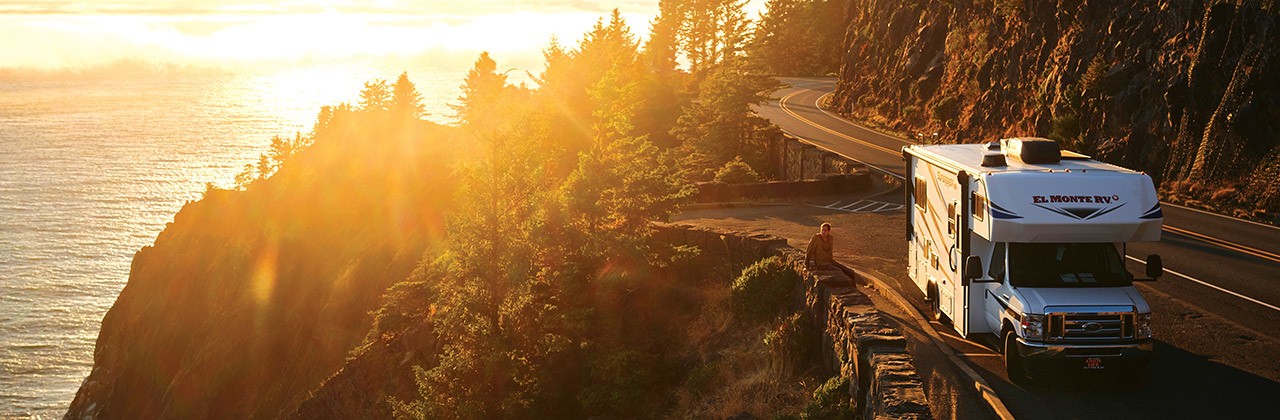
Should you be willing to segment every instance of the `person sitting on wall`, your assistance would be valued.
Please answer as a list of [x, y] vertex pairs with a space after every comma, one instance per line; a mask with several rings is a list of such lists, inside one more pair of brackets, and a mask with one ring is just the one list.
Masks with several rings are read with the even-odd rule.
[[830, 268], [834, 267], [833, 249], [833, 238], [831, 234], [831, 223], [822, 223], [820, 227], [820, 232], [814, 235], [809, 243], [806, 251], [805, 260], [806, 266], [818, 268]]

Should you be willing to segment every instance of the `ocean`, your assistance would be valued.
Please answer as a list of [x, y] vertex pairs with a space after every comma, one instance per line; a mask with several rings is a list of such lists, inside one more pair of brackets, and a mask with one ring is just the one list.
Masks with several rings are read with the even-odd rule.
[[[0, 75], [0, 418], [61, 418], [93, 364], [93, 351], [102, 319], [127, 281], [133, 254], [153, 241], [185, 202], [198, 199], [208, 183], [230, 187], [236, 174], [266, 150], [272, 136], [309, 132], [320, 106], [357, 102], [363, 83], [378, 77], [393, 82], [401, 70], [364, 65], [334, 65], [252, 72], [182, 72], [141, 77], [25, 77], [6, 80]], [[446, 104], [456, 99], [466, 69], [408, 68], [409, 76], [423, 96], [429, 119], [446, 124], [452, 114]]]

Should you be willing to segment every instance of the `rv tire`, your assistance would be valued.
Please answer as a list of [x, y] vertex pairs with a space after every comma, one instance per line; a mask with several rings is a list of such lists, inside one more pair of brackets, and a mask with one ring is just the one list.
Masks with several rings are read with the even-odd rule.
[[936, 284], [930, 284], [930, 292], [929, 297], [931, 313], [934, 320], [945, 325], [950, 323], [949, 319], [942, 311], [940, 303], [940, 294], [938, 291]]
[[1023, 384], [1027, 383], [1027, 377], [1021, 356], [1018, 350], [1017, 336], [1013, 330], [1007, 330], [1004, 335], [1003, 346], [1003, 352], [1005, 365], [1007, 374], [1010, 381], [1017, 384]]

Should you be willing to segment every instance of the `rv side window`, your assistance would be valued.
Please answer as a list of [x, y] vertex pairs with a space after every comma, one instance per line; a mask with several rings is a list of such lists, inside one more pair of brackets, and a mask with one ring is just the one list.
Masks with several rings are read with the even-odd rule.
[[973, 215], [976, 220], [981, 221], [985, 219], [986, 208], [987, 206], [985, 197], [979, 194], [975, 194], [973, 198]]
[[914, 196], [915, 205], [923, 212], [927, 213], [928, 204], [927, 195], [927, 185], [924, 178], [918, 177], [915, 180]]
[[991, 260], [988, 273], [991, 278], [996, 280], [1003, 281], [1005, 265], [1006, 251], [1006, 244], [1003, 242], [996, 243], [990, 260]]
[[948, 221], [947, 228], [947, 232], [950, 237], [954, 237], [956, 229], [956, 204], [956, 202], [948, 203], [947, 211]]

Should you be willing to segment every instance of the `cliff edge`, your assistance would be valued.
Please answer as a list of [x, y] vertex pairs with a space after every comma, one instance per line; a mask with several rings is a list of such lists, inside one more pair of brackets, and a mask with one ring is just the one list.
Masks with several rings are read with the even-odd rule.
[[210, 189], [200, 201], [188, 203], [151, 245], [135, 254], [128, 283], [103, 320], [94, 355], [94, 366], [69, 408], [66, 418], [263, 418], [293, 412], [309, 392], [345, 363], [347, 353], [364, 339], [380, 297], [389, 286], [406, 278], [429, 246], [443, 235], [442, 204], [451, 194], [451, 178], [443, 163], [453, 160], [444, 149], [450, 130], [417, 120], [389, 121], [390, 116], [341, 109], [321, 114], [313, 144], [283, 162], [273, 176], [251, 182], [243, 191]]

